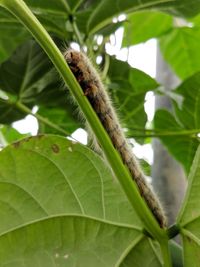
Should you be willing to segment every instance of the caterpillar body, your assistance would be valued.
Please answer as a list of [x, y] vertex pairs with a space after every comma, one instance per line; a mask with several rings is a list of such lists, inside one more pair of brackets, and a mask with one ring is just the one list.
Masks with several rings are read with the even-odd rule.
[[131, 150], [131, 148], [127, 141], [125, 137], [114, 109], [111, 104], [108, 94], [105, 89], [97, 72], [94, 68], [85, 54], [81, 52], [76, 51], [72, 49], [68, 49], [64, 54], [65, 59], [81, 87], [85, 96], [87, 97], [91, 105], [95, 111], [109, 136], [115, 148], [121, 156], [123, 162], [128, 168], [131, 175], [133, 179], [137, 185], [141, 195], [144, 199], [155, 217], [162, 228], [166, 227], [166, 219], [162, 208], [160, 203], [155, 194], [147, 184], [145, 180], [145, 177], [139, 166], [135, 157]]

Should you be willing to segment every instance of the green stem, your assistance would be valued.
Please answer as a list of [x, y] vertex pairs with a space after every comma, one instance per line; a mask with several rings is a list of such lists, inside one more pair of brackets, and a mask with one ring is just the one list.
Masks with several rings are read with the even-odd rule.
[[83, 0], [78, 0], [80, 1], [76, 1], [76, 3], [72, 10], [73, 12], [77, 10], [80, 5], [82, 4]]
[[[75, 20], [75, 18], [72, 12], [75, 10], [72, 11], [69, 6], [67, 2], [68, 1], [62, 0], [61, 1], [66, 10], [69, 15], [70, 20], [72, 28], [73, 28], [74, 32], [74, 33], [76, 36], [78, 42], [81, 46], [82, 48], [84, 44], [80, 33], [76, 23]], [[78, 2], [77, 5], [79, 4]], [[74, 8], [76, 8], [75, 6]]]
[[105, 58], [104, 67], [101, 75], [103, 80], [105, 80], [106, 79], [109, 68], [110, 62], [110, 56], [109, 55], [105, 53]]
[[67, 136], [70, 136], [70, 134], [65, 130], [55, 124], [47, 119], [36, 113], [35, 115], [27, 106], [26, 106], [20, 102], [19, 101], [15, 103], [11, 103], [14, 104], [16, 108], [17, 108], [23, 112], [27, 114], [29, 114], [33, 116], [39, 120], [37, 121], [39, 121], [50, 127]]
[[62, 3], [66, 10], [69, 15], [71, 12], [70, 6], [68, 5], [67, 1], [63, 0], [61, 0]]
[[[134, 134], [126, 137], [132, 138], [130, 137], [140, 137], [145, 138], [149, 137], [156, 138], [174, 136], [188, 136], [192, 138], [198, 138], [198, 136], [196, 136], [200, 133], [200, 129], [183, 130], [177, 131], [166, 131], [163, 129], [151, 129], [139, 128], [135, 128], [129, 127], [129, 129], [134, 131], [134, 133]], [[141, 132], [141, 134], [139, 133], [135, 133], [136, 132]]]
[[164, 267], [172, 267], [171, 257], [169, 249], [168, 240], [165, 240], [165, 242], [163, 242], [160, 244], [161, 248], [161, 250], [163, 258], [164, 263]]
[[198, 136], [195, 136], [197, 135], [186, 133], [188, 134], [183, 134], [176, 132], [178, 133], [168, 133], [152, 134], [133, 134], [126, 137], [131, 138], [149, 138], [147, 137], [154, 138], [169, 137], [178, 136], [187, 136], [191, 138], [198, 138]]
[[113, 146], [109, 137], [103, 127], [96, 114], [85, 96], [84, 96], [80, 86], [71, 72], [63, 56], [49, 35], [27, 6], [22, 0], [0, 0], [0, 4], [6, 8], [12, 13], [25, 25], [45, 51], [55, 66], [77, 101], [88, 122], [95, 134], [99, 143], [101, 146], [107, 159], [133, 207], [136, 211], [144, 224], [145, 228], [151, 233], [151, 235], [161, 243], [167, 238], [166, 231], [160, 228], [156, 220], [152, 214], [144, 200], [142, 199], [135, 183], [134, 183], [128, 170], [123, 163], [120, 156]]
[[73, 17], [71, 24], [77, 39], [77, 40], [81, 47], [81, 49], [84, 45], [82, 38], [76, 23], [74, 20], [74, 19]]

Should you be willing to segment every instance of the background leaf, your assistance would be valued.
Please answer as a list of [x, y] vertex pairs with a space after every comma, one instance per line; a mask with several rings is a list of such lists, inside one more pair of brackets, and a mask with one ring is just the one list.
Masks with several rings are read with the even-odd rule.
[[[110, 64], [110, 68], [108, 74], [110, 79], [110, 83], [108, 85], [109, 88], [113, 97], [114, 102], [119, 112], [119, 114], [122, 119], [122, 123], [124, 127], [128, 130], [127, 135], [134, 138], [134, 128], [144, 128], [147, 121], [147, 116], [144, 109], [144, 102], [145, 96], [148, 91], [153, 90], [159, 86], [156, 81], [142, 71], [132, 68], [131, 68], [129, 64], [115, 59], [111, 59]], [[142, 142], [142, 138], [137, 138], [138, 142]]]
[[144, 9], [157, 9], [174, 14], [181, 16], [181, 15], [188, 16], [192, 16], [196, 14], [200, 11], [200, 1], [198, 0], [189, 3], [187, 0], [180, 1], [180, 0], [167, 1], [163, 0], [159, 1], [147, 0], [140, 2], [135, 2], [128, 0], [122, 0], [118, 1], [116, 6], [116, 1], [112, 0], [110, 1], [103, 0], [99, 4], [95, 9], [93, 13], [89, 17], [88, 24], [88, 28], [89, 32], [95, 32], [110, 22], [111, 22], [112, 18], [117, 16], [122, 13], [127, 13]]
[[[0, 88], [2, 92], [4, 92], [8, 99], [0, 99], [0, 123], [9, 124], [16, 120], [23, 118], [26, 114], [20, 110], [15, 106], [15, 102], [18, 101], [31, 109], [36, 104], [39, 108], [39, 113], [53, 122], [55, 122], [58, 126], [63, 127], [70, 133], [82, 125], [76, 118], [77, 112], [74, 112], [75, 106], [69, 100], [69, 94], [62, 84], [59, 76], [53, 68], [51, 63], [43, 51], [35, 41], [31, 40], [20, 46], [10, 58], [0, 66]], [[48, 132], [58, 133], [58, 131], [49, 127], [43, 125], [43, 132], [50, 131]]]
[[[185, 169], [188, 174], [197, 148], [199, 144], [199, 141], [194, 137], [189, 137], [188, 135], [184, 135], [170, 136], [170, 133], [169, 136], [161, 136], [159, 137], [164, 144], [168, 149], [173, 156], [180, 162], [181, 162]], [[169, 131], [174, 132], [172, 131], [179, 132], [180, 130], [180, 133], [186, 129], [178, 123], [178, 122], [172, 114], [165, 110], [157, 110], [154, 117], [155, 129], [162, 131], [169, 132]]]
[[0, 127], [0, 131], [3, 137], [7, 143], [8, 144], [12, 143], [18, 140], [24, 138], [29, 136], [26, 134], [22, 134], [17, 131], [17, 130], [12, 127], [8, 126], [2, 126], [4, 127]]
[[128, 47], [126, 46], [134, 45], [139, 43], [144, 42], [152, 38], [158, 37], [167, 32], [172, 28], [173, 19], [170, 15], [159, 12], [141, 11], [143, 12], [139, 12], [133, 13], [129, 15], [124, 23], [124, 29], [123, 46]]
[[0, 63], [1, 63], [6, 60], [17, 47], [30, 37], [30, 36], [26, 29], [22, 27], [20, 23], [7, 11], [1, 7], [0, 8], [0, 33], [1, 31], [0, 40]]
[[190, 27], [183, 27], [179, 28], [175, 28], [166, 35], [160, 38], [160, 44], [161, 50], [166, 60], [170, 65], [178, 76], [183, 79], [187, 78], [196, 72], [200, 70], [200, 63], [198, 59], [200, 56], [199, 44], [200, 42], [200, 29], [197, 27], [192, 28]]
[[184, 252], [184, 257], [185, 267], [194, 266], [198, 266], [199, 262], [200, 248], [200, 236], [199, 232], [200, 222], [200, 212], [199, 208], [200, 202], [199, 198], [200, 182], [199, 184], [200, 176], [200, 147], [199, 147], [196, 154], [191, 170], [188, 180], [189, 180], [189, 183], [185, 199], [177, 220], [181, 227], [181, 232], [183, 240]]
[[17, 99], [21, 100], [25, 103], [30, 103], [34, 98], [35, 90], [37, 90], [36, 92], [41, 91], [41, 88], [38, 88], [37, 84], [44, 75], [49, 72], [52, 67], [50, 62], [41, 48], [37, 45], [35, 41], [29, 41], [17, 50], [9, 60], [3, 63], [0, 67], [0, 89], [12, 95]]
[[181, 84], [174, 92], [182, 97], [183, 101], [182, 101], [181, 105], [179, 105], [175, 102], [174, 101], [175, 111], [178, 119], [181, 123], [187, 129], [199, 129], [200, 131], [200, 72], [199, 72], [190, 77]]

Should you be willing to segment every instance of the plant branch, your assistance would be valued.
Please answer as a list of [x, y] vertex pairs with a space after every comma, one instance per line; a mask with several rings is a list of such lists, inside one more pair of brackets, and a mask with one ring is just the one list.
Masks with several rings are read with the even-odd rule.
[[17, 101], [16, 103], [12, 103], [13, 106], [14, 104], [16, 108], [20, 110], [26, 114], [29, 114], [33, 116], [39, 120], [37, 121], [39, 121], [50, 127], [67, 136], [71, 136], [70, 135], [67, 131], [60, 127], [55, 124], [47, 119], [36, 113], [34, 114], [28, 107], [21, 103], [22, 102]]
[[171, 257], [169, 249], [168, 241], [164, 242], [163, 242], [160, 244], [163, 257], [164, 262], [164, 266], [167, 267], [172, 267]]
[[106, 52], [105, 54], [105, 58], [104, 67], [102, 71], [102, 74], [101, 75], [103, 80], [105, 80], [106, 79], [109, 68], [110, 62], [110, 58], [108, 54]]
[[74, 13], [75, 9], [76, 11], [78, 7], [82, 4], [83, 0], [79, 0], [79, 2], [78, 0], [72, 10]]
[[63, 0], [60, 0], [63, 5], [65, 8], [68, 14], [72, 13], [71, 12], [70, 7], [67, 2], [68, 1]]
[[82, 48], [84, 45], [82, 38], [76, 23], [74, 17], [72, 17], [72, 21], [71, 24], [74, 31], [76, 38], [77, 36], [77, 40]]
[[166, 241], [167, 237], [166, 230], [161, 229], [145, 202], [141, 197], [136, 184], [134, 183], [128, 170], [123, 163], [119, 154], [113, 146], [109, 137], [87, 99], [84, 95], [78, 83], [67, 65], [63, 56], [49, 35], [27, 6], [22, 0], [0, 0], [0, 4], [11, 12], [25, 25], [45, 51], [55, 66], [77, 101], [82, 111], [95, 134], [99, 143], [100, 144], [105, 155], [129, 200], [144, 224], [145, 229], [150, 232], [151, 235], [161, 243]]
[[154, 137], [171, 136], [189, 136], [196, 137], [195, 135], [199, 134], [200, 133], [200, 129], [183, 130], [177, 131], [167, 131], [160, 129], [146, 129], [134, 128], [130, 128], [130, 130], [132, 130], [144, 133], [145, 134], [136, 134], [129, 136], [132, 137]]

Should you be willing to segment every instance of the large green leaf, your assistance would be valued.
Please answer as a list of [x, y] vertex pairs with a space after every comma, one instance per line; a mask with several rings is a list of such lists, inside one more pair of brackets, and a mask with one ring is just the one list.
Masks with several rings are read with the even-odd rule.
[[157, 110], [154, 119], [155, 129], [160, 130], [162, 134], [162, 132], [166, 132], [166, 134], [170, 132], [180, 132], [180, 135], [177, 134], [176, 136], [171, 135], [167, 136], [162, 136], [162, 135], [159, 137], [161, 140], [176, 159], [180, 162], [181, 162], [185, 169], [187, 173], [189, 172], [196, 150], [199, 144], [199, 142], [197, 138], [191, 136], [185, 135], [181, 135], [181, 132], [185, 130], [184, 126], [180, 125], [173, 115], [166, 110]]
[[179, 28], [175, 28], [166, 35], [160, 38], [160, 46], [165, 59], [171, 66], [178, 76], [184, 79], [190, 76], [196, 72], [200, 70], [200, 63], [199, 59], [200, 55], [200, 29], [197, 27], [192, 28], [188, 27], [183, 27]]
[[82, 267], [90, 266], [105, 267], [115, 267], [120, 259], [122, 253], [126, 252], [127, 247], [139, 236], [138, 232], [128, 228], [111, 225], [89, 218], [83, 218], [79, 216], [71, 215], [67, 216], [63, 215], [32, 223], [13, 230], [9, 233], [3, 235], [0, 239], [0, 246], [1, 252], [0, 256], [1, 266], [36, 267], [40, 266], [47, 267], [63, 267], [67, 266]]
[[196, 154], [191, 170], [188, 180], [189, 180], [189, 183], [185, 199], [177, 220], [181, 228], [181, 234], [183, 239], [184, 251], [184, 257], [185, 267], [195, 266], [199, 266], [200, 256], [200, 231], [199, 233], [200, 225], [200, 199], [199, 195], [200, 189], [200, 147], [199, 147]]
[[[136, 254], [136, 258], [131, 261], [134, 266], [144, 262], [144, 256], [151, 267], [155, 267], [154, 262], [159, 262], [160, 257], [159, 248], [155, 255], [155, 246], [149, 246], [150, 242], [142, 233], [142, 224], [128, 202], [117, 181], [113, 178], [112, 173], [100, 157], [85, 147], [56, 136], [40, 136], [23, 140], [8, 147], [0, 152], [0, 231], [0, 265], [33, 267], [40, 266], [99, 266], [104, 267], [119, 266], [131, 251]], [[155, 266], [162, 267], [161, 263]]]
[[104, 0], [99, 2], [99, 5], [95, 9], [89, 16], [88, 23], [88, 31], [92, 32], [96, 32], [98, 30], [111, 22], [113, 18], [123, 13], [129, 13], [135, 11], [146, 9], [156, 9], [160, 10], [181, 16], [192, 16], [199, 13], [200, 9], [200, 1], [198, 0], [190, 2], [187, 0], [174, 0], [170, 1], [162, 0], [154, 1], [156, 0], [133, 1], [129, 0], [121, 0], [117, 1], [113, 0], [108, 1]]
[[172, 28], [172, 23], [173, 21], [172, 16], [159, 12], [141, 11], [143, 12], [132, 13], [134, 14], [129, 15], [127, 19], [124, 23], [124, 29], [123, 46], [129, 46], [144, 42], [152, 38], [158, 37], [164, 34]]
[[119, 115], [123, 118], [123, 124], [128, 131], [128, 136], [134, 137], [134, 128], [144, 128], [147, 120], [147, 116], [145, 112], [144, 107], [145, 96], [147, 91], [154, 90], [158, 85], [156, 81], [142, 71], [132, 68], [128, 63], [117, 60], [111, 59], [110, 64], [110, 68], [108, 74], [111, 82], [108, 86], [111, 90], [112, 95], [116, 106], [119, 111]]

